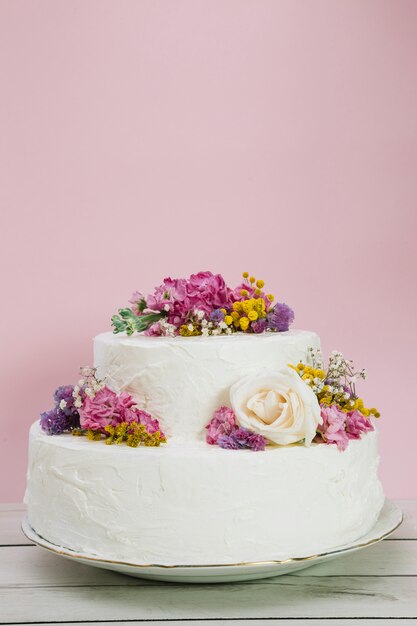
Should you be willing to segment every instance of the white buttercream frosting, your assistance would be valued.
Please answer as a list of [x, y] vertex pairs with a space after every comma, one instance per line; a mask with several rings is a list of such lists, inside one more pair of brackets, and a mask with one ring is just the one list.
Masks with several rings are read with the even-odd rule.
[[95, 442], [69, 435], [51, 436], [44, 434], [37, 423], [31, 427], [28, 484], [25, 498], [29, 522], [37, 533], [52, 543], [112, 560], [148, 564], [209, 564], [267, 560], [321, 553], [354, 540], [366, 533], [375, 523], [384, 500], [382, 489], [377, 477], [377, 436], [375, 432], [368, 433], [360, 440], [351, 441], [346, 451], [340, 452], [334, 445], [314, 444], [308, 448], [301, 445], [268, 448], [265, 452], [224, 450], [198, 441], [183, 444], [175, 439], [158, 448], [132, 448]]
[[170, 438], [178, 437], [184, 440], [203, 439], [205, 426], [218, 406], [230, 404], [230, 387], [247, 374], [258, 374], [264, 370], [274, 371], [290, 363], [296, 364], [301, 360], [306, 360], [308, 347], [320, 348], [319, 338], [314, 332], [295, 330], [281, 333], [265, 333], [260, 335], [237, 333], [230, 336], [204, 337], [148, 337], [140, 334], [128, 337], [124, 334], [116, 335], [109, 332], [98, 335], [94, 341], [94, 363], [98, 370], [98, 376], [105, 379], [107, 384], [116, 392], [125, 390], [132, 394], [140, 406], [160, 420], [162, 428]]

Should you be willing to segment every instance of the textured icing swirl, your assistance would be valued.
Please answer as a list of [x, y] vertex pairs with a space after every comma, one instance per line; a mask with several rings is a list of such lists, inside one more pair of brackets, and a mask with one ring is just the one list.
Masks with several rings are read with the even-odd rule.
[[356, 540], [373, 527], [385, 499], [377, 475], [377, 432], [368, 433], [360, 440], [351, 441], [347, 451], [341, 452], [334, 446], [314, 443], [309, 449], [303, 446], [273, 447], [261, 452], [223, 450], [198, 441], [182, 444], [175, 440], [160, 448], [132, 448], [112, 446], [66, 435], [51, 437], [44, 434], [37, 423], [31, 427], [28, 483], [25, 499], [30, 523], [37, 533], [53, 543], [108, 559], [140, 563], [181, 564], [209, 564], [278, 559], [316, 554]]

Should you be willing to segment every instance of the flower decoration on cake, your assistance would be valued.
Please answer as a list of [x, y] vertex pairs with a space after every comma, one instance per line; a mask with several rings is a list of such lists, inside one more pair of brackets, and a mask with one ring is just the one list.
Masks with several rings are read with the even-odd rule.
[[125, 442], [129, 447], [136, 447], [140, 445], [151, 446], [157, 446], [166, 442], [166, 438], [160, 427], [158, 420], [153, 418], [149, 413], [139, 408], [131, 395], [124, 391], [118, 394], [105, 385], [104, 381], [97, 379], [95, 368], [83, 367], [79, 369], [82, 377], [76, 385], [67, 385], [58, 388], [54, 395], [55, 405], [53, 409], [41, 415], [40, 424], [43, 431], [50, 435], [56, 435], [68, 433], [79, 436], [85, 435], [91, 440], [104, 440], [106, 444], [121, 443]]
[[328, 367], [324, 369], [321, 351], [308, 348], [308, 363], [302, 362], [271, 372], [250, 375], [236, 382], [230, 389], [231, 408], [224, 406], [215, 411], [212, 419], [207, 426], [206, 440], [208, 444], [230, 449], [249, 448], [255, 451], [264, 450], [266, 445], [277, 444], [283, 446], [294, 444], [309, 446], [313, 443], [335, 444], [340, 451], [345, 450], [350, 440], [359, 438], [364, 434], [375, 429], [370, 418], [381, 416], [375, 408], [367, 409], [362, 399], [357, 395], [355, 384], [358, 379], [366, 379], [365, 370], [355, 371], [352, 361], [346, 360], [340, 352], [334, 351], [330, 356]]
[[111, 317], [115, 333], [126, 332], [129, 336], [136, 332], [142, 332], [151, 336], [193, 336], [230, 335], [236, 332], [255, 333], [287, 331], [294, 320], [294, 312], [287, 304], [278, 302], [274, 305], [274, 295], [264, 292], [264, 280], [257, 280], [247, 272], [243, 272], [243, 281], [233, 289], [228, 286], [222, 276], [208, 271], [193, 274], [187, 279], [177, 279], [167, 278], [146, 297], [136, 290], [129, 301], [130, 308], [119, 309], [118, 315]]

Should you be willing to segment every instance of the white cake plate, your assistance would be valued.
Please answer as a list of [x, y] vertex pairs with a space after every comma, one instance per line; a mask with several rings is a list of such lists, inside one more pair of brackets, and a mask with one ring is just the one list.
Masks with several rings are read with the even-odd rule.
[[143, 564], [115, 561], [103, 558], [90, 554], [74, 551], [51, 543], [38, 535], [31, 527], [25, 518], [22, 523], [22, 530], [28, 539], [56, 554], [83, 564], [116, 571], [128, 575], [152, 580], [191, 583], [218, 583], [250, 580], [276, 576], [292, 572], [350, 553], [377, 543], [387, 537], [397, 529], [403, 520], [403, 514], [391, 501], [386, 500], [378, 519], [372, 530], [355, 542], [337, 547], [324, 553], [276, 560], [255, 562], [244, 562], [235, 564], [193, 565], [177, 565]]

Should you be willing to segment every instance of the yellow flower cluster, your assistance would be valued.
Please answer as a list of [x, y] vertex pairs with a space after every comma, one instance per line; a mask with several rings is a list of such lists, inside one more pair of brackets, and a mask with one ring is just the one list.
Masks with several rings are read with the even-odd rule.
[[232, 325], [237, 330], [246, 331], [249, 327], [250, 323], [262, 318], [266, 317], [266, 306], [263, 298], [252, 298], [241, 301], [234, 302], [232, 312], [225, 316], [224, 320], [226, 324], [230, 326]]
[[313, 382], [315, 378], [324, 379], [326, 375], [325, 371], [322, 369], [316, 369], [310, 366], [306, 365], [300, 362], [296, 367], [289, 365], [299, 373], [303, 380], [309, 384], [309, 383]]
[[107, 445], [116, 444], [121, 444], [125, 442], [127, 446], [134, 447], [141, 445], [154, 447], [166, 442], [166, 437], [161, 435], [160, 430], [150, 435], [143, 424], [134, 423], [123, 422], [114, 427], [109, 425], [105, 427], [106, 435], [100, 431], [91, 429], [84, 430], [80, 429], [74, 429], [71, 433], [75, 436], [81, 436], [85, 435], [90, 441], [99, 441], [105, 436], [105, 442]]
[[[326, 405], [337, 404], [340, 409], [345, 412], [349, 412], [357, 410], [367, 417], [371, 415], [375, 417], [380, 417], [380, 414], [376, 408], [365, 408], [363, 398], [345, 397], [344, 393], [337, 392], [333, 392], [327, 384], [322, 385], [319, 392], [315, 392], [320, 403]], [[289, 365], [298, 372], [302, 379], [315, 390], [317, 379], [323, 382], [326, 377], [326, 372], [322, 369], [315, 368], [300, 362], [296, 367]]]
[[123, 422], [115, 427], [109, 425], [105, 427], [108, 436], [105, 442], [106, 444], [110, 445], [114, 443], [119, 444], [125, 442], [127, 446], [133, 447], [137, 447], [140, 445], [151, 447], [155, 447], [166, 442], [166, 438], [158, 431], [152, 434], [147, 431], [144, 425], [135, 422], [131, 423]]
[[179, 331], [178, 331], [180, 335], [185, 337], [201, 335], [201, 331], [199, 329], [196, 324], [184, 324], [180, 326]]
[[[242, 275], [247, 285], [252, 289], [254, 289], [254, 296], [260, 296], [264, 294], [262, 290], [265, 284], [265, 283], [262, 279], [257, 280], [254, 276], [250, 276], [248, 272], [243, 272]], [[245, 297], [249, 296], [249, 292], [246, 288], [241, 290], [241, 296]], [[271, 303], [275, 300], [273, 294], [267, 294], [267, 298], [269, 299]]]

